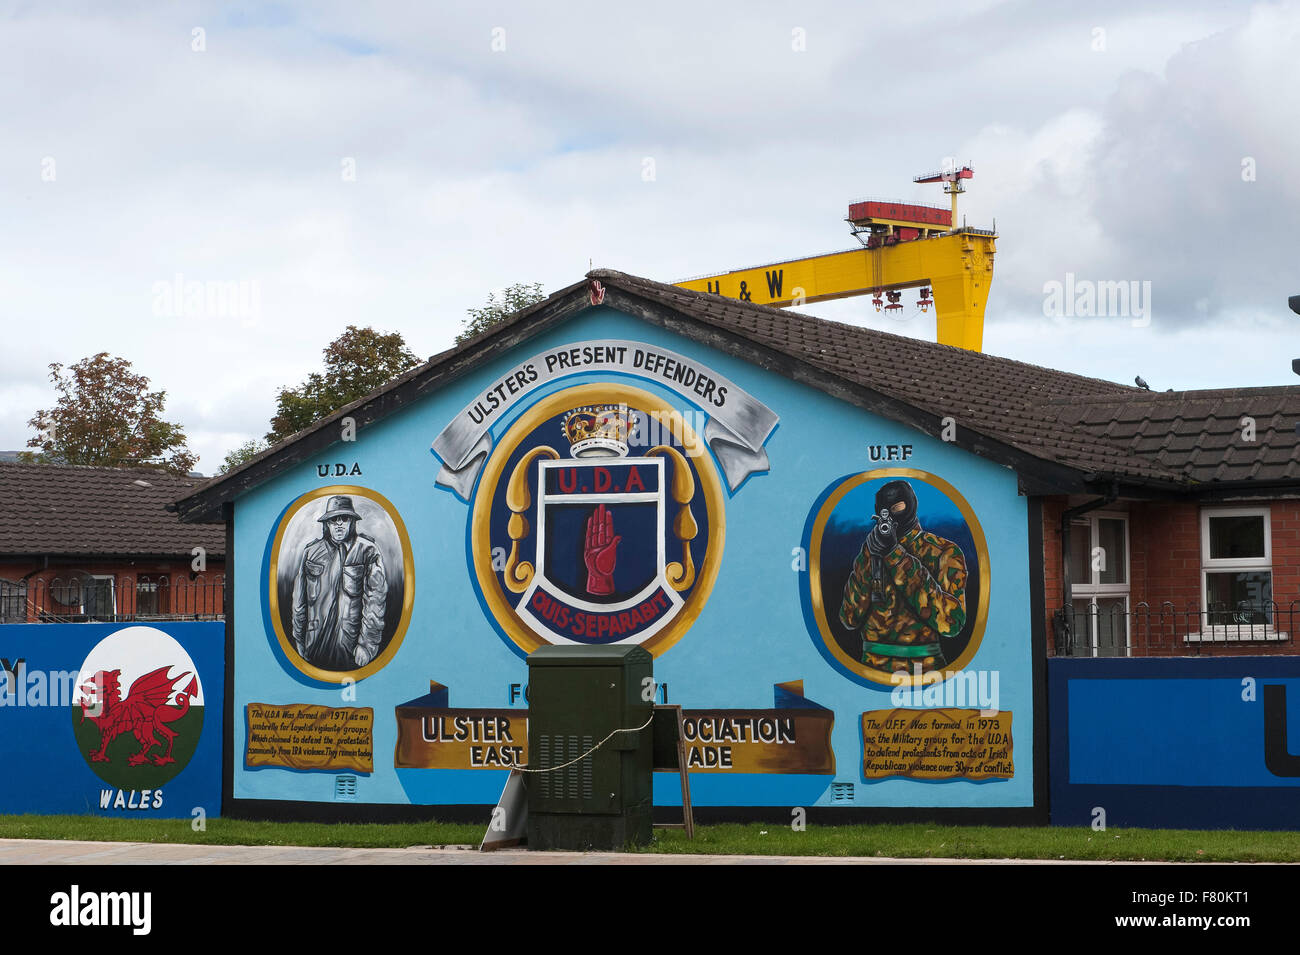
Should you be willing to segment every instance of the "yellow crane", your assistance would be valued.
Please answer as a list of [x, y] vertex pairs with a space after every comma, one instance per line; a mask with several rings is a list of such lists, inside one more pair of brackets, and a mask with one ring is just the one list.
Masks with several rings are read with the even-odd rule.
[[951, 196], [951, 208], [874, 199], [851, 203], [847, 219], [862, 248], [781, 261], [744, 269], [721, 272], [675, 283], [680, 287], [780, 307], [871, 294], [878, 311], [900, 310], [903, 290], [920, 289], [917, 304], [922, 311], [935, 307], [938, 342], [981, 352], [984, 313], [996, 249], [996, 231], [957, 225], [957, 196], [965, 191], [963, 181], [974, 176], [970, 165], [916, 177], [916, 183], [943, 182], [945, 193]]

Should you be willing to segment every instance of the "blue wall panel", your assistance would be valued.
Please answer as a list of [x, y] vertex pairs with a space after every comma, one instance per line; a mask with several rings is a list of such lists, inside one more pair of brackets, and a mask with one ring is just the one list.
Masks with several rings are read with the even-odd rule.
[[[1300, 770], [1283, 758], [1286, 740], [1300, 740], [1300, 657], [1204, 658], [1099, 660], [1060, 658], [1049, 660], [1051, 784], [1052, 822], [1059, 825], [1090, 825], [1098, 807], [1105, 810], [1106, 825], [1178, 828], [1295, 828], [1300, 825]], [[1270, 736], [1277, 759], [1266, 758]]]
[[[224, 624], [208, 622], [171, 622], [144, 624], [17, 624], [0, 626], [0, 653], [6, 672], [0, 676], [0, 756], [5, 768], [0, 780], [0, 812], [171, 817], [192, 817], [197, 808], [206, 816], [220, 815], [224, 682]], [[97, 707], [94, 675], [101, 671], [112, 675], [103, 682], [105, 701]], [[131, 723], [121, 718], [130, 708]]]

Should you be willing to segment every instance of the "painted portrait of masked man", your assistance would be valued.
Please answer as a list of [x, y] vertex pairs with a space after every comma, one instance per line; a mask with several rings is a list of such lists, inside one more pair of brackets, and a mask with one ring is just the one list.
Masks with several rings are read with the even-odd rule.
[[966, 591], [968, 574], [966, 558], [959, 544], [924, 529], [920, 523], [916, 493], [907, 480], [892, 480], [880, 486], [875, 496], [874, 525], [862, 544], [844, 589], [839, 615], [842, 625], [862, 636], [861, 662], [867, 667], [889, 673], [900, 670], [912, 674], [919, 665], [922, 672], [945, 668], [948, 664], [942, 641], [960, 634], [967, 621]]

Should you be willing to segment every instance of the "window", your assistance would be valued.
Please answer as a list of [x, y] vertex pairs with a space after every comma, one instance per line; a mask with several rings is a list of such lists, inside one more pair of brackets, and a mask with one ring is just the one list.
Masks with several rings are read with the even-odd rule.
[[139, 578], [136, 583], [135, 593], [136, 597], [136, 604], [135, 611], [137, 615], [156, 615], [160, 614], [159, 591], [158, 583], [144, 578]]
[[1269, 507], [1206, 509], [1201, 515], [1202, 594], [1205, 623], [1200, 633], [1189, 635], [1189, 641], [1283, 640], [1287, 637], [1276, 630], [1272, 589], [1271, 521]]
[[27, 604], [26, 584], [22, 582], [0, 579], [0, 622], [27, 622]]
[[1071, 524], [1070, 561], [1074, 644], [1075, 652], [1098, 656], [1126, 656], [1130, 653], [1128, 620], [1129, 598], [1129, 554], [1128, 523], [1126, 515], [1100, 512], [1081, 517]]
[[86, 582], [83, 592], [83, 613], [93, 618], [112, 620], [116, 613], [115, 577], [107, 575], [93, 575], [92, 579]]

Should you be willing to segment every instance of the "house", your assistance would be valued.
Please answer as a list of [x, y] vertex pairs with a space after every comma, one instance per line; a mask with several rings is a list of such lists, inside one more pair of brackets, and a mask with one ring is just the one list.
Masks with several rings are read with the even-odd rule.
[[544, 644], [638, 643], [654, 656], [657, 700], [682, 704], [696, 806], [727, 812], [798, 805], [824, 812], [1030, 822], [1047, 820], [1046, 657], [1287, 651], [1297, 590], [1300, 387], [1165, 394], [699, 293], [608, 270], [598, 270], [177, 500], [183, 522], [226, 524], [235, 597], [227, 619], [229, 771], [227, 813], [401, 816], [496, 802], [507, 768], [526, 753], [526, 654]]
[[0, 622], [29, 622], [219, 617], [223, 604], [225, 540], [221, 527], [185, 525], [165, 509], [175, 498], [196, 488], [203, 479], [144, 468], [113, 468], [0, 462]]

